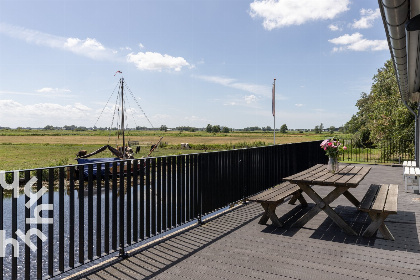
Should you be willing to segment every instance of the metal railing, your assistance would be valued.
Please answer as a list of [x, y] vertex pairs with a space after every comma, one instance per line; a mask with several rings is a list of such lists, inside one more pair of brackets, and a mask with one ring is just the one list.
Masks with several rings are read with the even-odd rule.
[[[19, 191], [11, 190], [11, 180], [1, 181], [0, 198], [0, 240], [4, 253], [0, 259], [0, 279], [41, 279], [50, 278], [103, 257], [114, 254], [124, 256], [128, 247], [191, 222], [201, 223], [202, 217], [243, 200], [247, 197], [282, 182], [282, 178], [303, 170], [318, 163], [326, 163], [327, 159], [323, 150], [319, 148], [320, 141], [216, 152], [88, 164], [55, 167], [9, 172], [0, 175], [9, 177], [16, 173], [19, 178]], [[82, 172], [87, 167], [87, 176]]]
[[400, 139], [394, 140], [381, 140], [379, 144], [366, 146], [362, 145], [355, 141], [351, 139], [340, 139], [340, 142], [344, 144], [348, 148], [340, 158], [340, 161], [347, 162], [354, 162], [377, 163], [393, 163], [400, 164], [406, 160], [414, 160], [414, 140], [404, 140]]

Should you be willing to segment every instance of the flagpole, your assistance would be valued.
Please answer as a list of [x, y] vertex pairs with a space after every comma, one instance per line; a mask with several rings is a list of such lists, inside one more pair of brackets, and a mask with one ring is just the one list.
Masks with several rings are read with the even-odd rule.
[[275, 131], [276, 131], [275, 118], [275, 83], [276, 79], [274, 79], [273, 87], [272, 92], [272, 111], [274, 122], [274, 145], [276, 144]]

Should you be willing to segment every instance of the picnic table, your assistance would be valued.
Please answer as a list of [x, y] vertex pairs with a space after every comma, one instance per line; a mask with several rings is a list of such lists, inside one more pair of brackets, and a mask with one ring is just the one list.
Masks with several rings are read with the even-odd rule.
[[[293, 226], [302, 227], [320, 212], [323, 211], [339, 226], [349, 235], [358, 235], [342, 218], [342, 217], [331, 208], [330, 204], [343, 194], [351, 203], [357, 207], [360, 207], [360, 202], [349, 191], [350, 188], [356, 188], [370, 170], [370, 167], [341, 164], [338, 172], [334, 174], [327, 170], [327, 165], [318, 164], [306, 170], [282, 179], [284, 180], [298, 185], [302, 191], [308, 195], [316, 204], [312, 209], [295, 222]], [[314, 185], [323, 186], [328, 186], [332, 188], [332, 190], [328, 195], [323, 198], [310, 186]]]

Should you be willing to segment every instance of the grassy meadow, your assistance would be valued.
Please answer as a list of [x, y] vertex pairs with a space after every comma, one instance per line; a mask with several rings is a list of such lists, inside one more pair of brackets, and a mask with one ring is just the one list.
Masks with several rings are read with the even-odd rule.
[[[89, 153], [107, 144], [115, 147], [122, 144], [122, 136], [118, 137], [117, 132], [99, 131], [72, 131], [50, 130], [0, 130], [0, 170], [18, 170], [72, 164], [76, 164], [76, 153], [80, 150], [85, 150]], [[242, 132], [220, 133], [215, 134], [200, 131], [196, 132], [176, 131], [127, 131], [125, 141], [138, 141], [141, 148], [140, 153], [135, 155], [137, 159], [148, 155], [151, 145], [157, 143], [162, 136], [162, 144], [151, 156], [175, 155], [249, 147], [269, 145], [273, 144], [273, 132]], [[276, 132], [276, 144], [294, 143], [318, 140], [327, 138], [328, 134], [300, 133], [287, 133], [283, 134]], [[95, 156], [97, 157], [114, 157], [108, 150]], [[182, 149], [180, 143], [189, 143], [191, 149]]]

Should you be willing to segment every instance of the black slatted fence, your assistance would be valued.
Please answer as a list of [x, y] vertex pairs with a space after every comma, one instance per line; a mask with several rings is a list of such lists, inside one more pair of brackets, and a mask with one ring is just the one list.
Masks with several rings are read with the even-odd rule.
[[[282, 178], [298, 172], [319, 163], [327, 163], [327, 158], [319, 145], [321, 141], [206, 153], [162, 157], [80, 165], [56, 167], [10, 172], [0, 174], [6, 181], [1, 181], [0, 207], [0, 247], [2, 254], [0, 258], [0, 279], [39, 279], [52, 277], [107, 255], [114, 254], [124, 256], [128, 247], [193, 221], [201, 222], [204, 216], [239, 202], [252, 195], [282, 182]], [[14, 188], [10, 180], [14, 173], [19, 173], [19, 192], [15, 193], [7, 188]]]

